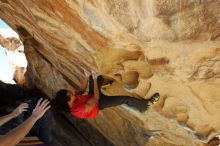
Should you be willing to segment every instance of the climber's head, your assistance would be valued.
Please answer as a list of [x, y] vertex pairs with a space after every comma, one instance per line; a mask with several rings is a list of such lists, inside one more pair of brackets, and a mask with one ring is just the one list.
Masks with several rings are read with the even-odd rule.
[[66, 96], [70, 98], [71, 99], [67, 102], [69, 107], [72, 108], [74, 104], [75, 99], [76, 97], [75, 96], [75, 92], [68, 90], [67, 91]]
[[71, 107], [72, 109], [73, 103], [75, 100], [75, 93], [73, 91], [65, 90], [67, 89], [62, 89], [60, 90], [56, 93], [56, 96], [54, 100], [53, 99], [53, 103], [56, 108], [57, 109], [58, 109], [65, 112], [70, 112]]

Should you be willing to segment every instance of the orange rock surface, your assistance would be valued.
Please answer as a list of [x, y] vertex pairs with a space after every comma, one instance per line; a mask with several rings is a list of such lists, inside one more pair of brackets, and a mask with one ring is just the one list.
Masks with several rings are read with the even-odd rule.
[[[90, 121], [100, 132], [116, 145], [136, 146], [201, 146], [215, 135], [220, 133], [220, 25], [220, 19], [219, 15], [220, 1], [216, 0], [201, 1], [197, 0], [134, 0], [82, 0], [67, 1], [55, 0], [0, 0], [0, 17], [16, 31], [24, 45], [24, 49], [28, 62], [28, 73], [32, 82], [52, 98], [58, 89], [65, 88], [75, 90], [80, 86], [84, 76], [84, 70], [97, 72], [114, 81], [112, 85], [106, 89], [105, 93], [110, 95], [119, 94], [133, 95], [139, 98], [148, 98], [155, 92], [160, 92], [161, 96], [159, 103], [151, 107], [147, 113], [139, 113], [126, 106], [108, 109], [101, 112], [98, 118]], [[148, 139], [153, 135], [155, 139]]]

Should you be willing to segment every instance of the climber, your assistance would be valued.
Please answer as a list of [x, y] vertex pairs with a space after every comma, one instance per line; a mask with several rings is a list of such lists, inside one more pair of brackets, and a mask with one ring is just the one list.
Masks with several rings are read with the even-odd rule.
[[99, 110], [102, 110], [106, 108], [111, 107], [117, 106], [122, 104], [126, 104], [140, 111], [141, 112], [143, 112], [147, 110], [150, 104], [154, 104], [158, 101], [160, 97], [159, 93], [155, 93], [151, 98], [147, 100], [145, 99], [138, 99], [134, 97], [126, 96], [108, 96], [104, 95], [101, 91], [101, 87], [104, 81], [103, 77], [99, 76], [93, 80], [93, 78], [90, 74], [89, 79], [89, 90], [88, 94], [84, 95], [80, 93], [75, 93], [71, 91], [63, 89], [58, 91], [56, 95], [55, 99], [52, 100], [52, 105], [54, 109], [59, 110], [65, 112], [70, 112], [70, 113], [78, 118], [96, 118], [99, 112]]
[[[31, 116], [19, 126], [13, 129], [4, 135], [0, 136], [0, 146], [13, 146], [19, 143], [26, 135], [34, 125], [45, 113], [50, 107], [49, 102], [48, 100], [44, 100], [40, 99], [37, 103], [37, 104], [33, 111]], [[11, 113], [5, 116], [1, 117], [0, 118], [0, 126], [1, 126], [14, 118], [18, 117], [22, 112], [27, 111], [28, 106], [29, 107], [27, 103], [22, 103]]]

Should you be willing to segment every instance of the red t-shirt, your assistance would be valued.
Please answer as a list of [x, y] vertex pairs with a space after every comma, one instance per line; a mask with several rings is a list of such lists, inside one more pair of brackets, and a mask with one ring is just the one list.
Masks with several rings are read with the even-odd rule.
[[76, 94], [75, 96], [76, 98], [74, 102], [74, 105], [72, 109], [71, 110], [71, 114], [72, 114], [77, 117], [80, 118], [96, 118], [99, 112], [99, 107], [98, 103], [94, 106], [92, 110], [88, 113], [85, 112], [85, 105], [89, 99], [94, 97], [94, 95], [92, 94], [83, 95], [81, 94]]

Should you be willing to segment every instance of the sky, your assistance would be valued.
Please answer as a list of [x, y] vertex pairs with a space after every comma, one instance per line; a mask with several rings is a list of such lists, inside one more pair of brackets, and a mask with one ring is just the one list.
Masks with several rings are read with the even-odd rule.
[[0, 19], [0, 28], [10, 28], [5, 22]]
[[18, 38], [19, 38], [16, 32], [11, 29], [10, 26], [8, 26], [1, 18], [0, 21], [0, 34], [7, 38], [8, 37], [13, 37], [11, 36]]
[[[27, 65], [26, 59], [24, 54], [22, 53], [14, 53], [7, 51], [7, 52], [0, 46], [0, 79], [5, 82], [10, 83], [14, 83], [13, 79], [13, 75], [12, 66], [9, 62], [13, 62], [16, 66], [19, 66], [26, 67]], [[13, 31], [5, 22], [0, 19], [0, 34], [6, 38], [9, 37], [14, 37], [19, 38], [16, 32]], [[9, 56], [6, 56], [6, 52], [7, 53], [7, 55]]]
[[8, 80], [7, 81], [12, 79], [13, 78], [12, 69], [11, 65], [10, 65], [7, 57], [6, 54], [5, 50], [0, 46], [0, 76], [1, 76], [0, 78], [4, 80]]

